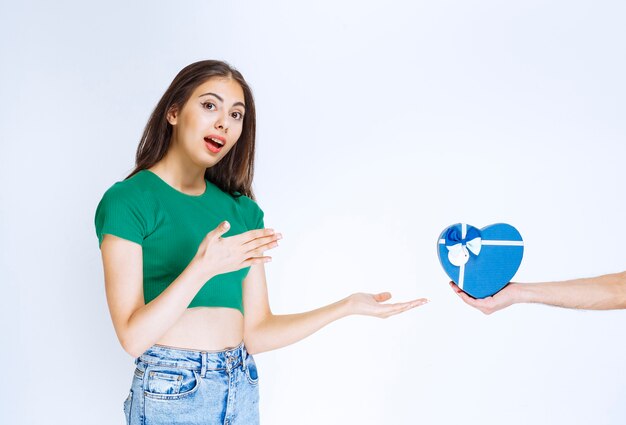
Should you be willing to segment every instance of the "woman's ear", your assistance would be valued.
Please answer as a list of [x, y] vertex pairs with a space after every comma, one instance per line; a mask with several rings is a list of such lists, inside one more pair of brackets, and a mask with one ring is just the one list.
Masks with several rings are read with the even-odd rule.
[[172, 125], [177, 125], [178, 109], [177, 105], [172, 105], [169, 110], [166, 117], [168, 122]]

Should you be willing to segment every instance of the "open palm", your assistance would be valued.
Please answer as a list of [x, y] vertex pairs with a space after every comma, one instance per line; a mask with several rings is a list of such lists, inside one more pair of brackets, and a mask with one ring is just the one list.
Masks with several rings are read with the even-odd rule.
[[356, 293], [348, 297], [351, 313], [355, 314], [373, 316], [381, 318], [386, 318], [406, 311], [424, 304], [428, 302], [426, 298], [421, 298], [406, 302], [396, 303], [383, 303], [391, 298], [389, 291], [376, 294], [362, 293]]

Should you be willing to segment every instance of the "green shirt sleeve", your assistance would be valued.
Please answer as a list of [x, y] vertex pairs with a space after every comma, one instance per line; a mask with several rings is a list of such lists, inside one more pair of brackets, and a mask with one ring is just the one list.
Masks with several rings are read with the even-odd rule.
[[258, 206], [257, 202], [246, 196], [243, 195], [238, 198], [238, 200], [244, 211], [244, 214], [248, 230], [261, 229], [265, 227], [264, 222], [264, 213], [262, 209]]
[[252, 202], [254, 206], [253, 209], [253, 221], [252, 221], [254, 230], [255, 229], [261, 229], [265, 227], [264, 222], [264, 213], [263, 211], [254, 200]]
[[146, 221], [143, 212], [144, 208], [139, 195], [129, 191], [117, 183], [105, 192], [96, 209], [94, 222], [97, 236], [99, 241], [99, 247], [101, 246], [104, 234], [111, 234], [131, 241], [142, 245], [146, 232]]

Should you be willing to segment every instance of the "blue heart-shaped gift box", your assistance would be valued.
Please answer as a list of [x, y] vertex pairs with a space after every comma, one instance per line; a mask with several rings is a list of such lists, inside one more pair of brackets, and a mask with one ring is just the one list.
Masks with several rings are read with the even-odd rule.
[[524, 249], [522, 237], [515, 227], [504, 223], [493, 224], [480, 229], [463, 223], [459, 223], [448, 227], [441, 234], [438, 240], [438, 254], [441, 265], [451, 280], [467, 293], [475, 298], [483, 298], [493, 295], [499, 291], [513, 278], [521, 263]]

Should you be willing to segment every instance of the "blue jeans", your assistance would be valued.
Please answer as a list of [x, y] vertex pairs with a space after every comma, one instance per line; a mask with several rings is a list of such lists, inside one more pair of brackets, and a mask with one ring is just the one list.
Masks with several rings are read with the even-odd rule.
[[253, 425], [259, 423], [259, 401], [257, 369], [252, 355], [248, 354], [242, 342], [238, 347], [217, 352], [200, 351], [154, 345], [135, 360], [136, 365], [130, 391], [124, 403], [124, 411], [128, 425], [187, 424]]

